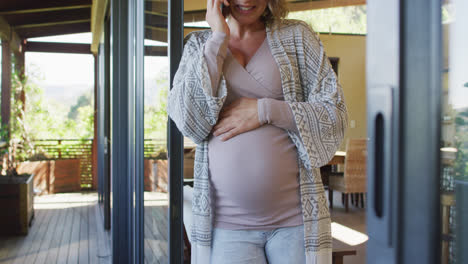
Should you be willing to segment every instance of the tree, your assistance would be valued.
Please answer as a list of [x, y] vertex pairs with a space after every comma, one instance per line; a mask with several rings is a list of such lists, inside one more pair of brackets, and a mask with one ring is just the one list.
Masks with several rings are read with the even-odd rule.
[[144, 114], [144, 137], [148, 139], [165, 139], [167, 136], [167, 124], [168, 118], [166, 109], [167, 107], [167, 100], [169, 88], [168, 69], [164, 69], [163, 71], [159, 72], [156, 76], [155, 80], [157, 85], [157, 91], [155, 100], [157, 104], [153, 105], [145, 105]]
[[71, 106], [70, 110], [68, 114], [68, 118], [76, 120], [76, 117], [77, 119], [79, 113], [78, 111], [80, 107], [86, 106], [90, 106], [92, 103], [91, 96], [88, 96], [91, 94], [82, 94], [78, 99], [76, 104], [72, 106]]
[[[329, 8], [322, 9], [291, 12], [288, 17], [305, 21], [317, 32], [357, 34], [367, 34], [367, 24], [366, 5], [360, 5], [358, 6], [353, 6]], [[452, 4], [444, 4], [442, 7], [442, 19], [443, 23], [449, 23], [454, 20], [454, 12]]]
[[[24, 129], [32, 140], [37, 139], [77, 139], [92, 138], [94, 129], [94, 114], [93, 101], [91, 96], [92, 92], [88, 91], [79, 96], [76, 102], [70, 107], [64, 103], [46, 99], [43, 88], [36, 84], [40, 78], [40, 69], [31, 64], [24, 84], [26, 93], [26, 110], [22, 113], [23, 121], [19, 123], [24, 125]], [[17, 128], [13, 129], [16, 134], [21, 133]], [[16, 101], [13, 105], [17, 105], [20, 103]], [[20, 140], [23, 137], [17, 136]], [[17, 109], [21, 108], [19, 104]]]
[[366, 12], [366, 8], [365, 4], [360, 6], [353, 6], [332, 8], [313, 10], [291, 12], [288, 17], [305, 21], [317, 32], [347, 33], [350, 34], [367, 34]]

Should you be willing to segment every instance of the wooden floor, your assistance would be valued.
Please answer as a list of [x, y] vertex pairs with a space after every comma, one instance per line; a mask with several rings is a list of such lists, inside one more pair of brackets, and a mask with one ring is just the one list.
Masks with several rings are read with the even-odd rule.
[[102, 222], [97, 205], [97, 195], [93, 193], [71, 193], [64, 194], [36, 196], [34, 205], [35, 211], [35, 217], [29, 232], [28, 236], [0, 237], [0, 263], [26, 263], [30, 264], [37, 263], [110, 263], [109, 235], [97, 223]]
[[[81, 263], [111, 263], [111, 252], [110, 233], [103, 229], [103, 221], [97, 201], [97, 193], [70, 193], [62, 194], [35, 196], [35, 216], [28, 236], [0, 237], [0, 264], [24, 264]], [[157, 193], [145, 193], [145, 263], [168, 263], [167, 222], [167, 194]]]
[[168, 197], [165, 193], [145, 192], [145, 231], [144, 229], [145, 237], [144, 247], [145, 263], [155, 263], [164, 264], [168, 263], [168, 217], [167, 213]]
[[[110, 233], [103, 230], [103, 221], [97, 201], [97, 193], [71, 193], [67, 194], [35, 196], [35, 218], [31, 227], [30, 232], [27, 236], [11, 237], [0, 237], [0, 264], [21, 263], [33, 264], [38, 263], [111, 263], [111, 252]], [[168, 263], [168, 232], [167, 209], [168, 199], [167, 194], [159, 193], [145, 193], [145, 240], [144, 245], [145, 263], [159, 263], [164, 264]], [[341, 195], [335, 194], [334, 208], [331, 212], [332, 222], [366, 235], [365, 209], [350, 206], [350, 211], [346, 214], [340, 200]], [[357, 244], [351, 244], [345, 240], [341, 241], [335, 237], [333, 241], [333, 250], [357, 250], [357, 256], [348, 256], [344, 257], [344, 263], [351, 264], [365, 263], [366, 245], [365, 239]], [[354, 239], [355, 234], [351, 232], [350, 236]]]
[[[344, 264], [366, 264], [366, 258], [367, 235], [366, 220], [366, 208], [358, 208], [350, 204], [348, 213], [345, 209], [341, 201], [341, 193], [335, 191], [333, 197], [334, 198], [333, 207], [330, 211], [332, 223], [333, 249], [338, 251], [355, 250], [357, 254], [353, 256], [344, 256]], [[326, 191], [327, 196], [328, 198], [328, 191]]]

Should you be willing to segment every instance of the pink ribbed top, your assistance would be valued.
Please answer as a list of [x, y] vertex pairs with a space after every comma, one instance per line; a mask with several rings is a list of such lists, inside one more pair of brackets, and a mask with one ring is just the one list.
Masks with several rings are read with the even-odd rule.
[[228, 50], [228, 40], [224, 33], [214, 32], [212, 36], [206, 43], [204, 52], [215, 94], [216, 94], [220, 78], [222, 72], [225, 78], [228, 91], [225, 106], [241, 97], [258, 98], [259, 121], [263, 124], [260, 128], [239, 135], [225, 142], [221, 141], [221, 136], [216, 137], [210, 135], [208, 147], [209, 163], [209, 169], [215, 204], [215, 216], [214, 223], [215, 227], [235, 230], [246, 229], [269, 229], [290, 226], [302, 225], [302, 215], [300, 202], [298, 160], [296, 147], [289, 137], [286, 130], [297, 131], [290, 106], [284, 101], [279, 70], [268, 46], [267, 40], [265, 40], [248, 63], [245, 68], [241, 66]]

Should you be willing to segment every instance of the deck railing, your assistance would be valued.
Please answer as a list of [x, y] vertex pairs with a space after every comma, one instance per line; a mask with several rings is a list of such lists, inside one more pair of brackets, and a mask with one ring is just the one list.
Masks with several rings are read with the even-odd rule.
[[[47, 158], [55, 160], [60, 159], [80, 159], [81, 179], [81, 187], [83, 190], [96, 188], [93, 185], [92, 151], [93, 139], [40, 139], [33, 141], [35, 148], [37, 152], [45, 154]], [[144, 144], [144, 158], [165, 158], [166, 139], [145, 139]]]
[[81, 188], [84, 190], [89, 189], [93, 189], [92, 156], [92, 151], [93, 139], [41, 139], [39, 140], [34, 140], [33, 142], [36, 150], [45, 154], [48, 159], [80, 159], [81, 181]]
[[145, 139], [144, 142], [144, 157], [147, 158], [165, 158], [161, 156], [167, 155], [166, 154], [166, 147], [167, 143], [166, 139]]

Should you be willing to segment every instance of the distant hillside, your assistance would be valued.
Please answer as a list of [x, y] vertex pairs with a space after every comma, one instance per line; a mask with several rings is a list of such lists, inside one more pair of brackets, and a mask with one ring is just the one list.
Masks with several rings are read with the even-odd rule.
[[457, 112], [459, 113], [464, 112], [468, 113], [468, 107], [463, 107], [465, 108], [457, 108], [456, 111]]
[[80, 96], [84, 94], [90, 94], [92, 95], [94, 87], [89, 85], [45, 85], [41, 86], [44, 92], [44, 100], [52, 100], [63, 104], [68, 106], [74, 105]]
[[[44, 100], [53, 100], [61, 103], [68, 106], [74, 105], [77, 101], [80, 96], [84, 94], [88, 94], [93, 97], [93, 92], [94, 87], [91, 85], [82, 84], [84, 85], [52, 85], [50, 84], [46, 85], [42, 84], [41, 87], [44, 92]], [[145, 95], [144, 101], [145, 105], [155, 105], [157, 104], [156, 100], [159, 87], [156, 81], [145, 79]], [[168, 87], [161, 87], [166, 89]]]

